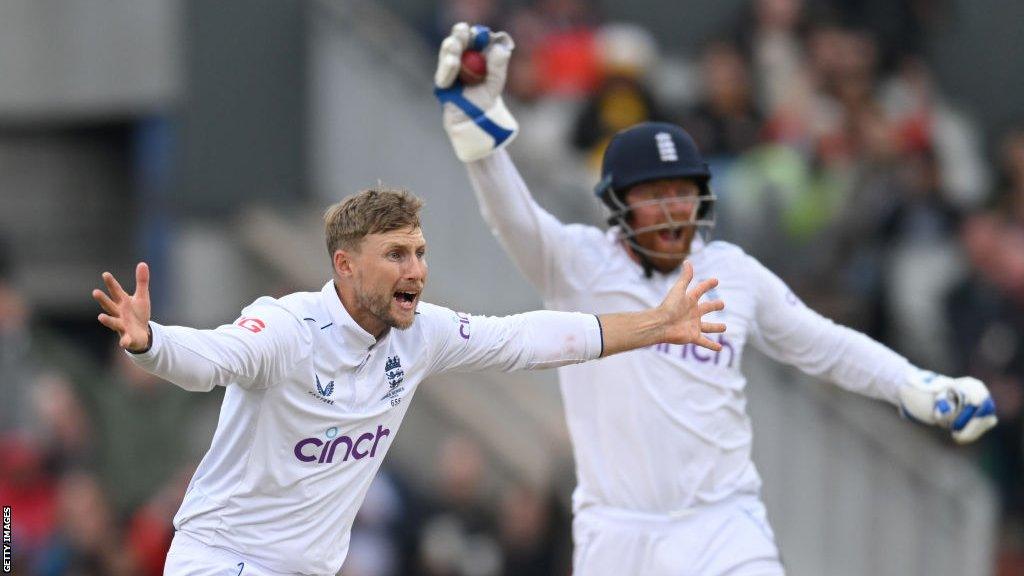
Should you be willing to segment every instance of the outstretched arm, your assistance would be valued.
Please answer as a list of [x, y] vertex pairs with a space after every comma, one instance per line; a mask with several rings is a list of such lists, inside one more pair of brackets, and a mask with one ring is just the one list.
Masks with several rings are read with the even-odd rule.
[[714, 350], [720, 350], [720, 344], [709, 339], [705, 334], [724, 332], [725, 324], [701, 321], [704, 314], [725, 308], [721, 300], [699, 302], [700, 298], [718, 283], [715, 279], [706, 280], [687, 290], [693, 274], [692, 267], [687, 261], [684, 273], [659, 307], [639, 312], [607, 314], [599, 316], [567, 312], [538, 311], [503, 317], [473, 317], [437, 307], [420, 307], [434, 332], [432, 340], [435, 344], [431, 372], [496, 369], [504, 371], [555, 367], [594, 359], [663, 342], [682, 344], [692, 343]]
[[752, 277], [748, 280], [759, 295], [755, 332], [751, 342], [773, 359], [793, 365], [810, 374], [827, 379], [848, 390], [872, 397], [886, 400], [899, 407], [902, 414], [924, 423], [950, 429], [954, 440], [961, 443], [972, 442], [997, 423], [994, 404], [984, 384], [972, 378], [950, 378], [923, 371], [886, 346], [857, 331], [835, 323], [805, 306], [780, 279], [751, 258]]
[[304, 352], [299, 343], [302, 324], [268, 297], [245, 309], [246, 316], [234, 324], [222, 326], [214, 330], [201, 330], [185, 327], [160, 325], [150, 320], [149, 270], [145, 262], [136, 266], [136, 288], [134, 294], [128, 294], [112, 274], [105, 272], [102, 277], [109, 294], [97, 289], [92, 294], [104, 311], [98, 318], [101, 323], [119, 334], [119, 345], [131, 353], [132, 360], [144, 369], [187, 390], [207, 391], [218, 385], [236, 384], [248, 388], [266, 387], [281, 377], [290, 362]]

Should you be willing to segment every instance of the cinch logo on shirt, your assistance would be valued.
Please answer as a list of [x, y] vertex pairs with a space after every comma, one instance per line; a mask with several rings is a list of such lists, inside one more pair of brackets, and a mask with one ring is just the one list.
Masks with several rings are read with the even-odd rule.
[[[337, 454], [343, 463], [351, 457], [356, 460], [368, 457], [374, 457], [380, 440], [390, 435], [390, 430], [378, 424], [376, 433], [366, 432], [354, 439], [346, 435], [338, 436], [338, 427], [327, 428], [324, 440], [316, 437], [305, 438], [297, 442], [294, 448], [294, 455], [301, 462], [316, 462], [320, 464], [328, 464], [332, 463]], [[339, 445], [343, 446], [344, 454], [342, 455], [337, 452]]]
[[722, 345], [722, 350], [718, 352], [712, 352], [699, 347], [692, 343], [680, 346], [674, 344], [662, 343], [651, 346], [654, 351], [674, 357], [703, 364], [712, 363], [717, 367], [721, 362], [725, 367], [732, 368], [735, 357], [735, 349], [731, 342], [720, 333], [715, 340]]

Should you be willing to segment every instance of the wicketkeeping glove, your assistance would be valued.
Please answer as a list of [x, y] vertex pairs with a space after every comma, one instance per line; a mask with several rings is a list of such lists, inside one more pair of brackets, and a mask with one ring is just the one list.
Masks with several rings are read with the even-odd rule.
[[[442, 104], [444, 127], [460, 160], [466, 162], [480, 159], [509, 144], [518, 132], [518, 125], [503, 102], [501, 95], [506, 81], [508, 64], [515, 43], [506, 32], [492, 32], [486, 27], [459, 23], [453, 26], [451, 34], [441, 43], [435, 79], [435, 95]], [[458, 78], [463, 50], [478, 50], [484, 54], [487, 64], [487, 75], [482, 83], [471, 86], [464, 85]]]
[[995, 404], [987, 388], [981, 381], [970, 377], [952, 378], [925, 371], [917, 371], [909, 376], [899, 392], [901, 414], [910, 419], [950, 429], [954, 440], [962, 444], [973, 442], [996, 424]]

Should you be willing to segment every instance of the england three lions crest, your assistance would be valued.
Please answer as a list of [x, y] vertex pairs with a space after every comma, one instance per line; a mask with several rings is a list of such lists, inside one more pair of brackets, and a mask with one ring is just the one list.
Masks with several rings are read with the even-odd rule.
[[404, 372], [401, 367], [400, 359], [398, 355], [389, 357], [388, 358], [385, 365], [385, 375], [388, 381], [389, 387], [393, 389], [399, 385], [404, 380]]
[[397, 406], [401, 401], [400, 393], [405, 389], [400, 386], [404, 379], [404, 372], [401, 365], [399, 356], [395, 355], [387, 358], [384, 369], [384, 374], [389, 386], [389, 390], [381, 400], [389, 400], [392, 406]]

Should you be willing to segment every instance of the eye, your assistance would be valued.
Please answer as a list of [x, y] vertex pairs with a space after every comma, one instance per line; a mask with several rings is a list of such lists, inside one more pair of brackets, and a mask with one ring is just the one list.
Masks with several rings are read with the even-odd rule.
[[387, 257], [390, 260], [397, 261], [401, 259], [401, 252], [396, 250], [391, 250], [393, 251], [388, 252]]
[[417, 251], [417, 256], [419, 259], [423, 259], [425, 255], [425, 249], [420, 249], [418, 250]]

